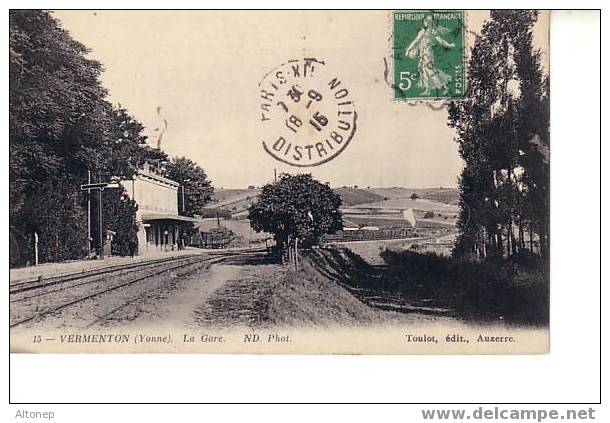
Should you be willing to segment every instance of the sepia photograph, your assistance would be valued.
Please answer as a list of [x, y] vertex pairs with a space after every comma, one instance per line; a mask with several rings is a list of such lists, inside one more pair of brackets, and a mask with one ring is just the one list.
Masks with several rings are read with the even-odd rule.
[[20, 353], [373, 354], [546, 354], [550, 352], [550, 228], [551, 148], [549, 11], [523, 10], [249, 10], [13, 10], [9, 11], [9, 298], [10, 352]]

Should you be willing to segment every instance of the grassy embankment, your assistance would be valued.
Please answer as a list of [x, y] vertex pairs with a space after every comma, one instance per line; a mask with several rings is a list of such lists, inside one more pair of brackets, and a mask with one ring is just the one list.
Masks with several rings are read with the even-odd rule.
[[269, 256], [260, 255], [255, 257], [249, 258], [238, 258], [227, 260], [225, 264], [238, 269], [236, 275], [219, 289], [196, 311], [197, 321], [203, 326], [231, 327], [240, 326], [249, 326], [254, 328], [279, 326], [302, 327], [323, 326], [321, 327], [357, 325], [378, 322], [389, 317], [366, 305], [332, 280], [319, 274], [312, 266], [308, 259], [304, 257], [297, 273], [292, 266], [281, 266]]
[[315, 251], [314, 256], [321, 269], [330, 269], [347, 289], [365, 303], [374, 307], [409, 313], [452, 316], [467, 322], [542, 326], [548, 324], [549, 312], [549, 297], [548, 266], [538, 257], [521, 255], [507, 259], [489, 260], [482, 262], [467, 261], [431, 253], [423, 254], [410, 251], [385, 251], [381, 254], [387, 265], [373, 267], [348, 249], [339, 246]]
[[431, 254], [423, 254], [406, 251], [384, 251], [382, 255], [387, 264], [383, 266], [371, 266], [359, 256], [344, 247], [331, 247], [311, 250], [302, 257], [298, 272], [292, 266], [282, 266], [263, 256], [259, 262], [230, 263], [241, 266], [240, 277], [231, 281], [213, 295], [204, 308], [200, 323], [213, 322], [222, 326], [246, 325], [253, 327], [288, 326], [294, 327], [331, 326], [354, 326], [372, 324], [445, 321], [453, 318], [467, 323], [542, 326], [548, 325], [549, 295], [547, 267], [537, 258], [531, 256], [477, 263]]

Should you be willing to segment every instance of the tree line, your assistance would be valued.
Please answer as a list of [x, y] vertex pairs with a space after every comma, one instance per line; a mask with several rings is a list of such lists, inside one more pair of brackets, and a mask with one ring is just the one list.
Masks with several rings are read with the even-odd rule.
[[[35, 233], [39, 242], [39, 261], [53, 262], [84, 257], [87, 253], [87, 193], [80, 190], [80, 185], [88, 182], [90, 174], [93, 183], [132, 179], [137, 171], [147, 161], [160, 174], [180, 183], [182, 191], [177, 198], [180, 213], [186, 215], [200, 214], [214, 191], [204, 170], [188, 158], [170, 158], [164, 151], [148, 146], [143, 125], [121, 107], [112, 105], [106, 98], [108, 93], [101, 83], [102, 64], [87, 57], [90, 50], [71, 36], [49, 12], [33, 10], [11, 10], [9, 16], [9, 207], [10, 265], [22, 265], [32, 262]], [[113, 245], [118, 253], [126, 253], [128, 244], [137, 230], [135, 219], [137, 206], [122, 189], [104, 190], [102, 231], [112, 230], [117, 233]], [[100, 248], [97, 235], [96, 215], [92, 214], [94, 248]], [[92, 210], [96, 210], [97, 196], [92, 196]]]
[[550, 237], [549, 231], [550, 189], [549, 78], [542, 65], [542, 53], [533, 47], [533, 29], [538, 17], [537, 11], [515, 10], [492, 11], [480, 34], [475, 40], [468, 66], [468, 83], [465, 100], [450, 103], [448, 125], [455, 129], [460, 154], [465, 163], [459, 182], [461, 211], [458, 221], [459, 235], [453, 252], [457, 255], [475, 255], [482, 259], [491, 256], [504, 257], [527, 252], [548, 257]]

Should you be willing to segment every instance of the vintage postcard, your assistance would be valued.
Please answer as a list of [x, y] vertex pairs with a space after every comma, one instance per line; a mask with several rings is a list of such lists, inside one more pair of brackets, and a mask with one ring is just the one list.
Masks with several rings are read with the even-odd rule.
[[543, 354], [549, 352], [549, 219], [550, 213], [549, 12], [529, 10], [233, 11], [10, 10], [10, 107], [9, 138], [10, 346], [13, 353], [149, 353], [344, 354]]

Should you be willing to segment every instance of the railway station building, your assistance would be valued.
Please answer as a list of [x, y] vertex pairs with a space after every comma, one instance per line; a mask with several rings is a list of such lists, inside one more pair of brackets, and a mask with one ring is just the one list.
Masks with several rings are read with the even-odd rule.
[[198, 222], [199, 219], [178, 215], [178, 191], [181, 187], [178, 182], [168, 179], [156, 173], [146, 162], [143, 168], [139, 169], [133, 179], [121, 182], [128, 196], [137, 203], [136, 219], [138, 227], [138, 249], [137, 254], [141, 255], [156, 252], [178, 250], [185, 241], [184, 232], [185, 226], [191, 222]]

